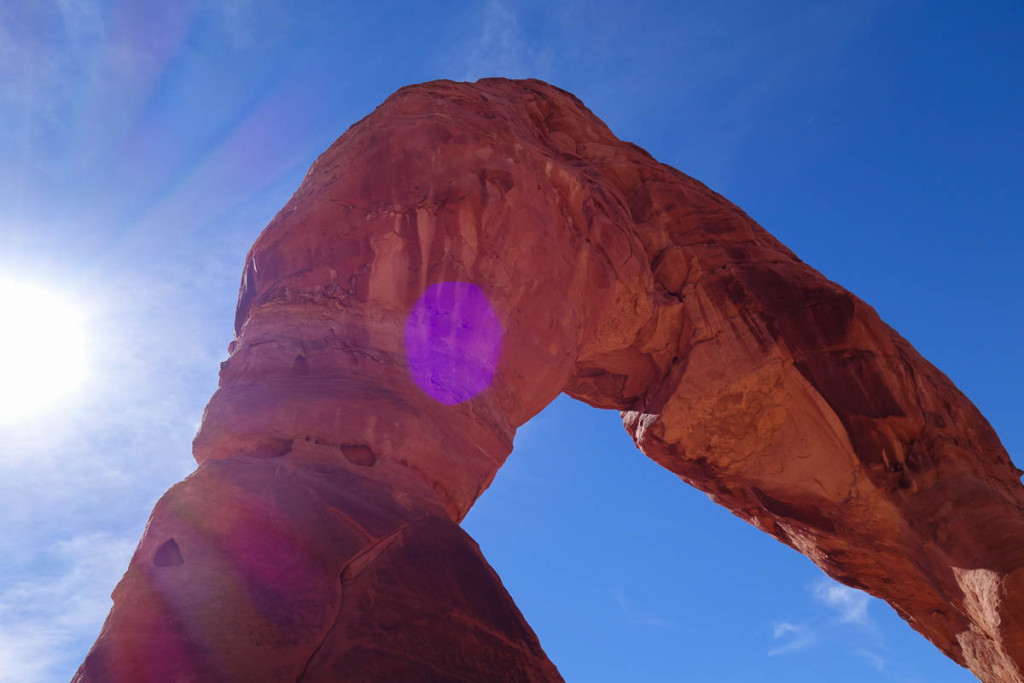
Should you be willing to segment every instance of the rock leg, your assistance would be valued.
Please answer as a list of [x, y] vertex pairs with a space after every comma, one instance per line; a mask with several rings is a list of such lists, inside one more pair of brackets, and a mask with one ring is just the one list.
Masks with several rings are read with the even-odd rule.
[[393, 494], [385, 485], [341, 469], [312, 466], [286, 455], [274, 460], [238, 459], [211, 461], [161, 498], [126, 574], [114, 592], [114, 607], [96, 643], [75, 678], [75, 682], [256, 681], [562, 681], [476, 544], [431, 500]]

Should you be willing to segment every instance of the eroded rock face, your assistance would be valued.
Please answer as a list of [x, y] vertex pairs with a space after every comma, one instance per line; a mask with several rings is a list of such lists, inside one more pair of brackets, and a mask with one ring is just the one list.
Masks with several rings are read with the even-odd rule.
[[951, 383], [861, 301], [805, 264], [736, 207], [700, 183], [617, 138], [572, 95], [538, 81], [489, 79], [470, 84], [435, 82], [402, 89], [338, 139], [313, 165], [297, 192], [258, 238], [246, 261], [230, 354], [193, 446], [199, 469], [163, 496], [114, 598], [114, 607], [76, 681], [491, 681], [561, 681], [496, 576], [458, 524], [509, 455], [515, 430], [563, 391], [596, 406], [618, 408], [639, 449], [738, 515], [809, 557], [832, 577], [887, 600], [910, 624], [983, 681], [1024, 681], [1024, 495], [1017, 471], [983, 416]]

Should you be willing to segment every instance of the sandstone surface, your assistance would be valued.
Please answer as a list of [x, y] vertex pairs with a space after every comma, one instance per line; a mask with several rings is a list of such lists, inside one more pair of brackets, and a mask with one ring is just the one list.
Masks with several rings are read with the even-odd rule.
[[471, 84], [442, 81], [402, 88], [319, 156], [293, 197], [259, 236], [245, 263], [230, 354], [193, 446], [199, 469], [160, 499], [114, 598], [114, 607], [75, 681], [560, 681], [560, 676], [473, 541], [457, 526], [511, 451], [514, 431], [563, 391], [594, 406], [616, 408], [641, 451], [742, 518], [803, 553], [833, 578], [887, 600], [909, 624], [985, 682], [1024, 682], [1024, 492], [1017, 471], [984, 417], [952, 384], [858, 298], [813, 270], [728, 200], [616, 136], [572, 95], [539, 81], [484, 80]]

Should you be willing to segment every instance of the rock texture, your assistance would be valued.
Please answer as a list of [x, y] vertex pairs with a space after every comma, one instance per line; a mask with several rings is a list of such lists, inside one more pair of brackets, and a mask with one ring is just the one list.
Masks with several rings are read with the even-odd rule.
[[126, 575], [113, 593], [114, 607], [75, 681], [554, 681], [562, 680], [476, 546], [457, 525], [510, 453], [514, 431], [563, 391], [601, 408], [618, 408], [639, 449], [741, 517], [806, 555], [835, 579], [883, 598], [942, 651], [987, 682], [1024, 681], [1024, 487], [992, 428], [957, 388], [861, 301], [813, 270], [725, 198], [614, 135], [572, 95], [538, 81], [488, 79], [472, 84], [436, 82], [403, 88], [342, 136], [313, 165], [297, 192], [257, 239], [245, 264], [230, 355], [193, 446], [199, 469], [159, 500]]

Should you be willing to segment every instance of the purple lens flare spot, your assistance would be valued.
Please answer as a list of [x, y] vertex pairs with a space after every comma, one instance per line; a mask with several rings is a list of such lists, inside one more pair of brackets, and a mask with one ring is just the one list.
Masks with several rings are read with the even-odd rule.
[[429, 286], [411, 311], [405, 329], [406, 351], [412, 378], [423, 391], [442, 404], [453, 405], [469, 400], [490, 386], [497, 367], [502, 337], [502, 327], [487, 298], [475, 284], [453, 281], [439, 283]]

